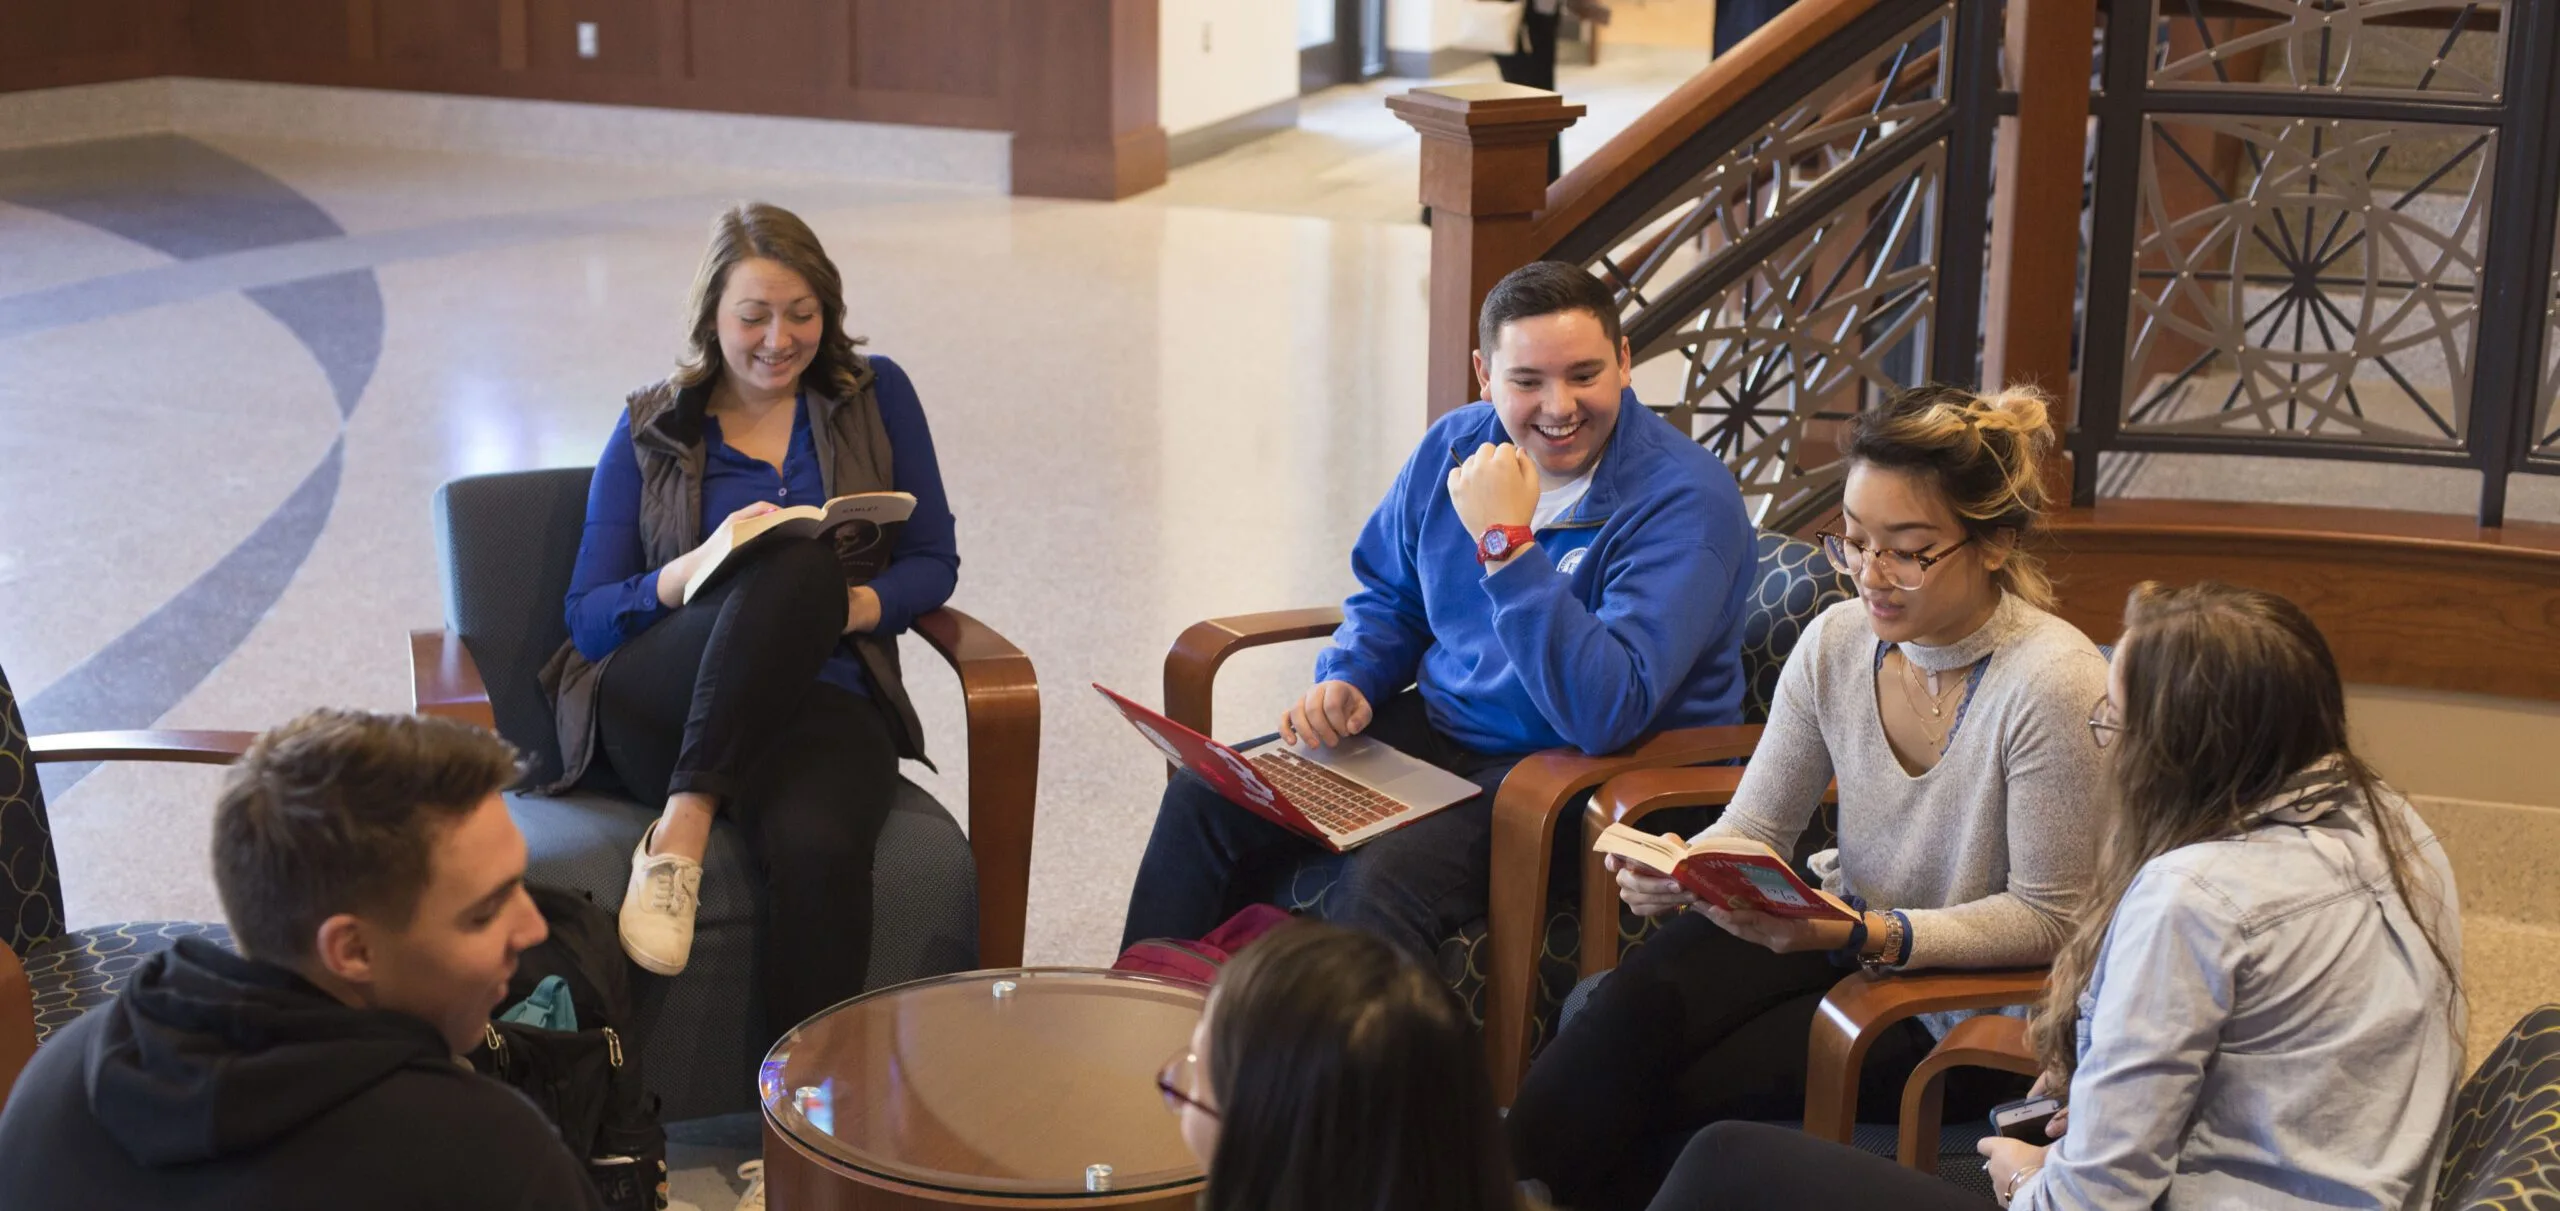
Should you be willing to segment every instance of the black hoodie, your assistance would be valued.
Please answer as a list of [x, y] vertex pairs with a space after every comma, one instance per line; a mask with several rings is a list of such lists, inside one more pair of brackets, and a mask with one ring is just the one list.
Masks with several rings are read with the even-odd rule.
[[120, 997], [60, 1030], [39, 1049], [0, 1111], [0, 1203], [11, 1211], [106, 1208], [277, 1210], [367, 1208], [589, 1209], [598, 1206], [594, 1189], [548, 1123], [521, 1095], [462, 1066], [435, 1027], [405, 1014], [348, 1007], [291, 972], [191, 938], [144, 962]]

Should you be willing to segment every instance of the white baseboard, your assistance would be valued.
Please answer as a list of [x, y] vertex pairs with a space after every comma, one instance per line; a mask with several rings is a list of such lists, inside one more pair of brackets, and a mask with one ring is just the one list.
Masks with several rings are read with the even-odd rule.
[[0, 150], [160, 133], [243, 136], [414, 150], [782, 173], [819, 177], [941, 185], [999, 193], [1009, 190], [1012, 134], [1006, 132], [607, 105], [170, 77], [0, 94]]

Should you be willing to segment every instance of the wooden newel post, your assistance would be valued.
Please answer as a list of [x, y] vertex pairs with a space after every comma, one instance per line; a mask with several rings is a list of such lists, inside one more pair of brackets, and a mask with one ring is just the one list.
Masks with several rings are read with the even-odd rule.
[[[2006, 45], [2019, 98], [2017, 116], [2001, 118], [1989, 272], [1982, 376], [1985, 389], [2032, 382], [2056, 401], [2055, 427], [2067, 430], [2077, 405], [2071, 368], [2080, 230], [2081, 174], [2063, 167], [2083, 162], [2090, 97], [2088, 65], [2094, 46], [2095, 0], [2025, 0], [2008, 5]], [[2070, 499], [2071, 455], [2058, 449], [2046, 467], [2048, 486], [2061, 501]]]
[[1389, 108], [1421, 134], [1420, 201], [1433, 209], [1433, 232], [1428, 331], [1428, 413], [1433, 419], [1478, 398], [1469, 357], [1475, 346], [1475, 320], [1482, 301], [1496, 280], [1545, 251], [1532, 246], [1532, 217], [1547, 204], [1546, 151], [1549, 141], [1586, 111], [1552, 92], [1506, 83], [1479, 83], [1416, 89], [1387, 100]]

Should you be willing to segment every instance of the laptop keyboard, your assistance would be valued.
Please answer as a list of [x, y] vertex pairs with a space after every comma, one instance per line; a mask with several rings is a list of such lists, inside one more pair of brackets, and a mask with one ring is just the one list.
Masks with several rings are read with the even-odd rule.
[[1252, 758], [1250, 763], [1306, 816], [1332, 832], [1347, 834], [1387, 819], [1405, 810], [1405, 805], [1285, 749], [1275, 749]]

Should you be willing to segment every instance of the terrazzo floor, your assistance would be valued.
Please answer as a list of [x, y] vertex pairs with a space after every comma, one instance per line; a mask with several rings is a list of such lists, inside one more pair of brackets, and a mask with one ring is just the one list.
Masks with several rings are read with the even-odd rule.
[[[158, 136], [0, 154], [0, 574], [0, 659], [39, 732], [85, 727], [265, 727], [315, 704], [407, 708], [407, 631], [442, 617], [427, 500], [438, 482], [483, 471], [592, 463], [630, 388], [664, 374], [677, 350], [680, 305], [711, 214], [749, 195], [792, 206], [811, 222], [846, 273], [852, 327], [911, 371], [925, 402], [960, 526], [960, 605], [1031, 653], [1042, 683], [1043, 733], [1028, 949], [1032, 963], [1107, 962], [1161, 782], [1161, 762], [1087, 687], [1096, 680], [1153, 700], [1166, 647], [1189, 622], [1222, 614], [1331, 603], [1352, 586], [1343, 552], [1421, 429], [1428, 231], [1415, 222], [1413, 136], [1378, 104], [1398, 81], [1309, 97], [1301, 128], [1182, 170], [1167, 186], [1122, 205], [1040, 201], [913, 186], [323, 146], [260, 139]], [[184, 767], [47, 768], [72, 923], [220, 916], [203, 858], [216, 770]], [[1598, 69], [1567, 69], [1565, 91], [1594, 110], [1565, 140], [1575, 160], [1704, 60], [1698, 53], [1627, 47]], [[2505, 1019], [2552, 994], [2560, 930], [2513, 919], [2471, 933], [2486, 970], [2515, 972], [2473, 1008]], [[1312, 649], [1300, 645], [1239, 655], [1219, 680], [1220, 732], [1256, 733], [1303, 684]], [[752, 1124], [709, 1122], [681, 1140], [678, 1197], [725, 1207], [728, 1168], [754, 1151]], [[911, 650], [912, 685], [934, 749], [964, 751], [958, 689], [925, 652]], [[2162, 458], [2114, 480], [2135, 494], [2212, 493], [2182, 462]], [[910, 773], [957, 812], [965, 802], [965, 765]], [[2333, 470], [2288, 491], [2388, 503]], [[2536, 483], [2521, 515], [2560, 514], [2560, 495]], [[2460, 483], [2410, 489], [2457, 501]]]

